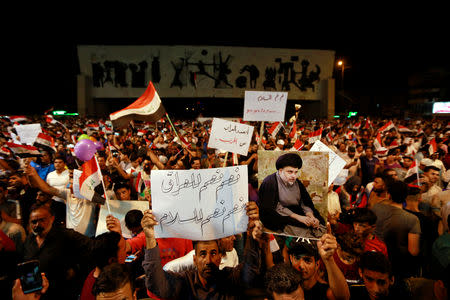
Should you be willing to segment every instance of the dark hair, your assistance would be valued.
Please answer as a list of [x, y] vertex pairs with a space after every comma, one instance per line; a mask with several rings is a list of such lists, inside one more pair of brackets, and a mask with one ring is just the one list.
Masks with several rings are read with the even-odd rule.
[[426, 166], [423, 171], [425, 172], [423, 173], [426, 173], [430, 171], [431, 170], [439, 171], [441, 170], [437, 167], [432, 165], [428, 166]]
[[131, 209], [133, 210], [128, 211], [125, 216], [125, 223], [127, 228], [129, 229], [135, 227], [141, 226], [141, 221], [143, 217], [143, 215], [142, 211], [135, 209]]
[[282, 155], [277, 159], [276, 164], [276, 169], [278, 170], [288, 166], [296, 168], [301, 169], [302, 165], [302, 161], [301, 157], [297, 154], [293, 153], [287, 153]]
[[119, 189], [124, 188], [128, 189], [132, 190], [131, 189], [128, 183], [123, 181], [119, 181], [114, 184], [114, 192], [117, 192]]
[[113, 263], [104, 267], [102, 271], [97, 279], [94, 284], [92, 289], [92, 293], [95, 297], [101, 293], [110, 293], [116, 291], [124, 286], [128, 283], [130, 283], [132, 291], [134, 291], [134, 282], [128, 269], [126, 265], [117, 263]]
[[193, 249], [195, 250], [195, 254], [197, 255], [197, 248], [198, 244], [202, 243], [211, 242], [215, 242], [217, 245], [219, 250], [219, 245], [218, 240], [212, 240], [204, 241], [198, 240], [200, 241], [192, 241], [193, 245]]
[[336, 235], [336, 239], [342, 251], [344, 251], [358, 257], [359, 256], [364, 252], [364, 244], [362, 240], [359, 236], [354, 234], [354, 232], [350, 231], [346, 231], [346, 232]]
[[93, 258], [96, 264], [96, 266], [102, 269], [111, 262], [108, 261], [112, 258], [116, 258], [119, 247], [118, 244], [122, 236], [119, 233], [110, 231], [111, 232], [106, 232], [97, 236], [94, 240], [93, 253]]
[[387, 183], [387, 190], [388, 192], [391, 196], [392, 200], [396, 203], [403, 203], [405, 200], [408, 194], [408, 185], [402, 181], [396, 180], [392, 180]]
[[36, 210], [41, 209], [47, 210], [49, 213], [49, 214], [53, 216], [54, 214], [52, 210], [49, 206], [44, 203], [37, 203], [37, 202], [33, 204], [30, 209], [30, 214]]
[[61, 160], [65, 163], [67, 162], [66, 159], [66, 157], [58, 153], [59, 154], [55, 155], [55, 157], [53, 161], [55, 161], [57, 159]]
[[369, 223], [369, 225], [373, 225], [376, 223], [377, 217], [376, 215], [371, 209], [367, 208], [355, 208], [354, 211], [353, 218], [353, 222], [362, 223]]
[[360, 257], [359, 263], [359, 267], [363, 272], [365, 269], [385, 274], [389, 274], [389, 276], [392, 276], [391, 264], [390, 263], [386, 256], [380, 252], [370, 251], [368, 251], [363, 253]]
[[300, 285], [302, 281], [299, 272], [290, 265], [286, 263], [279, 263], [281, 264], [276, 264], [268, 270], [265, 275], [265, 286], [268, 293], [272, 296], [272, 293], [281, 294], [289, 294], [297, 290]]
[[291, 255], [303, 255], [310, 256], [314, 257], [316, 261], [320, 258], [318, 251], [313, 245], [306, 242], [302, 242], [302, 241], [298, 242], [294, 239], [292, 239], [288, 246], [288, 254]]

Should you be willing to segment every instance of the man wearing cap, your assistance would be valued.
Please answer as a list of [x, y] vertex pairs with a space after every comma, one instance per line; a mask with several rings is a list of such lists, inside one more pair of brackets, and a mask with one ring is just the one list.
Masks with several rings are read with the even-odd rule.
[[280, 151], [284, 150], [284, 144], [285, 144], [284, 140], [280, 139], [277, 142], [277, 147], [273, 150], [276, 151]]
[[266, 177], [259, 188], [260, 209], [261, 220], [266, 228], [272, 230], [303, 237], [320, 235], [324, 230], [324, 221], [314, 206], [310, 196], [305, 187], [298, 178], [298, 173], [302, 166], [302, 159], [297, 153], [287, 153], [280, 156], [276, 162], [276, 172]]

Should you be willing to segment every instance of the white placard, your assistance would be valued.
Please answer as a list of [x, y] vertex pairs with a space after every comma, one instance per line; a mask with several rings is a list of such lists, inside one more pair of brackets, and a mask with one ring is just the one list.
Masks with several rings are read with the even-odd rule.
[[[125, 225], [125, 216], [127, 212], [133, 209], [137, 209], [143, 212], [149, 208], [149, 203], [146, 201], [139, 201], [135, 200], [131, 201], [112, 200], [108, 200], [109, 205], [111, 213], [114, 217], [118, 218], [121, 224], [122, 234], [125, 238], [131, 238], [132, 236], [131, 232]], [[109, 213], [106, 203], [100, 206], [100, 210], [96, 232], [96, 236], [108, 231], [106, 224], [106, 217]]]
[[20, 138], [20, 142], [29, 145], [33, 145], [39, 133], [42, 132], [41, 128], [41, 124], [37, 123], [35, 124], [15, 125], [14, 126], [18, 135]]
[[151, 172], [152, 193], [152, 210], [159, 223], [155, 228], [155, 233], [158, 238], [175, 237], [196, 240], [212, 240], [247, 231], [248, 218], [246, 214], [246, 204], [248, 200], [248, 175], [246, 166], [235, 166], [233, 167], [204, 169], [198, 170], [155, 170]]
[[329, 160], [328, 181], [328, 186], [330, 186], [339, 174], [346, 164], [346, 161], [339, 156], [332, 150], [324, 144], [319, 140], [317, 140], [314, 144], [309, 151], [326, 152], [330, 153], [329, 154]]
[[233, 122], [218, 118], [214, 118], [212, 124], [211, 134], [208, 143], [208, 147], [228, 151], [234, 153], [240, 154], [245, 156], [247, 155], [253, 133], [254, 127], [249, 125]]
[[243, 119], [246, 121], [269, 121], [274, 122], [278, 121], [282, 122], [284, 121], [286, 105], [288, 96], [288, 92], [276, 92], [254, 91], [245, 91], [244, 111], [244, 115]]

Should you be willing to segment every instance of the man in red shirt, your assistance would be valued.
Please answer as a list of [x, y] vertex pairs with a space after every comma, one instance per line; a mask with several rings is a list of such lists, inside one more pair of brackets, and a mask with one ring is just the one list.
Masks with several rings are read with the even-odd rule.
[[[160, 251], [161, 263], [163, 267], [167, 262], [172, 260], [183, 256], [190, 252], [193, 248], [192, 241], [190, 240], [178, 238], [156, 238]], [[145, 249], [146, 245], [146, 239], [145, 234], [143, 231], [134, 237], [126, 240], [126, 250], [127, 254], [136, 253], [144, 253], [143, 249]], [[117, 232], [122, 235], [120, 221], [112, 215], [108, 215], [106, 219], [107, 228], [108, 230]], [[147, 294], [148, 294], [150, 298], [159, 299], [158, 297], [147, 290]]]
[[374, 233], [377, 217], [373, 211], [368, 208], [356, 208], [353, 217], [353, 228], [355, 233], [363, 239], [364, 243], [364, 251], [372, 251], [379, 252], [383, 253], [388, 258], [387, 248], [385, 243], [377, 237]]

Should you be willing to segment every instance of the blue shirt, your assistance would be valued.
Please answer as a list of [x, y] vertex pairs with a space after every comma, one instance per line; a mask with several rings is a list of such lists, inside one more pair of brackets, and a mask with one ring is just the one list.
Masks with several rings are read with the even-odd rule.
[[45, 182], [47, 177], [47, 176], [50, 172], [55, 171], [55, 168], [53, 164], [50, 164], [46, 166], [43, 166], [32, 161], [30, 164], [33, 168], [35, 168], [37, 172], [41, 179], [43, 179]]

